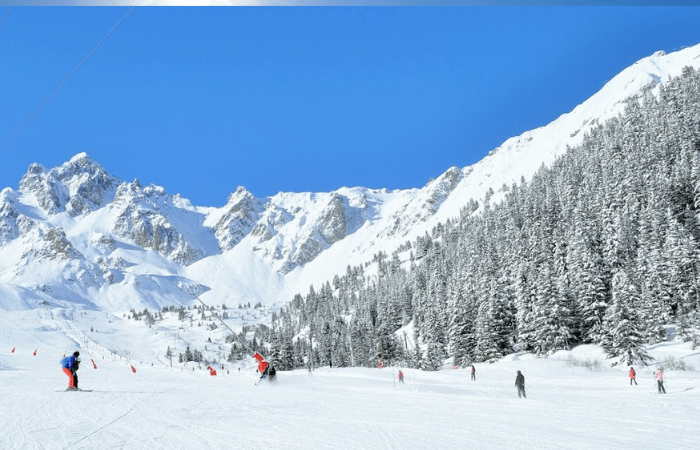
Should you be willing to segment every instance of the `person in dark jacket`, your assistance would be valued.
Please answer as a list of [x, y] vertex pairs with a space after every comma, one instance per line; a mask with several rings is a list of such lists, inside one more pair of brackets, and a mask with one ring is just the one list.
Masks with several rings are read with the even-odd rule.
[[520, 370], [518, 370], [515, 382], [515, 386], [516, 386], [518, 390], [518, 394], [519, 398], [526, 398], [525, 387], [525, 379]]
[[75, 363], [74, 363], [72, 372], [74, 380], [74, 386], [76, 390], [79, 390], [78, 379], [77, 371], [81, 362], [81, 359], [76, 357]]
[[471, 365], [471, 380], [476, 380], [476, 376], [475, 375], [476, 373], [474, 365]]
[[69, 380], [69, 385], [67, 390], [78, 390], [78, 381], [76, 372], [79, 367], [80, 360], [78, 358], [80, 353], [76, 350], [72, 355], [66, 357], [61, 360], [61, 364], [63, 372], [68, 376]]

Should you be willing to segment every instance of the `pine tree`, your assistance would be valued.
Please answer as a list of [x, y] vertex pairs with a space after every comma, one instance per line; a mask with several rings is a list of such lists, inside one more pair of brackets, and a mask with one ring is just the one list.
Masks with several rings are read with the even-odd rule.
[[623, 269], [617, 269], [614, 274], [612, 285], [613, 289], [612, 302], [607, 311], [604, 322], [604, 327], [609, 332], [603, 342], [603, 347], [608, 357], [620, 357], [619, 363], [629, 365], [651, 361], [652, 359], [644, 349], [642, 336], [638, 329], [637, 315], [631, 306], [638, 301], [638, 288], [635, 283]]
[[439, 349], [439, 344], [434, 343], [430, 342], [422, 360], [421, 366], [422, 370], [429, 371], [437, 371], [441, 369], [442, 365], [442, 361], [440, 356], [441, 352], [441, 349]]

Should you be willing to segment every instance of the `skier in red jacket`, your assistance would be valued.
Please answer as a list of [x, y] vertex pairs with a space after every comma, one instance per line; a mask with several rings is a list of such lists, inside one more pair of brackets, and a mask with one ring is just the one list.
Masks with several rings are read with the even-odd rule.
[[632, 385], [634, 382], [634, 385], [637, 385], [636, 378], [636, 373], [633, 367], [630, 367], [629, 374], [630, 381], [630, 385]]
[[399, 382], [404, 383], [404, 375], [402, 371], [400, 369], [398, 373], [398, 378]]

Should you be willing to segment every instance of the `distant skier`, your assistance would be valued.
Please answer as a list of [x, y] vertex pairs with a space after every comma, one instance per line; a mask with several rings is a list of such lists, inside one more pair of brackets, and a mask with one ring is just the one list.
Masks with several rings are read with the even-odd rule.
[[402, 371], [400, 369], [398, 373], [398, 378], [399, 382], [404, 383], [404, 375]]
[[633, 367], [630, 367], [629, 374], [630, 381], [630, 385], [632, 385], [634, 382], [634, 385], [638, 385], [636, 381], [636, 373]]
[[519, 398], [526, 398], [525, 387], [525, 379], [520, 370], [518, 370], [515, 382], [515, 386], [516, 386], [518, 390], [518, 394]]
[[276, 370], [274, 366], [274, 365], [271, 364], [269, 367], [268, 371], [269, 381], [272, 382], [276, 382]]
[[657, 382], [658, 389], [658, 393], [662, 393], [666, 394], [666, 391], [662, 381], [664, 381], [663, 372], [661, 368], [659, 368], [655, 375]]
[[474, 365], [471, 365], [471, 380], [476, 380], [476, 373]]
[[66, 357], [61, 360], [61, 366], [63, 371], [69, 378], [69, 385], [67, 390], [78, 390], [78, 381], [76, 372], [79, 366], [80, 361], [78, 358], [80, 353], [76, 350], [72, 355]]

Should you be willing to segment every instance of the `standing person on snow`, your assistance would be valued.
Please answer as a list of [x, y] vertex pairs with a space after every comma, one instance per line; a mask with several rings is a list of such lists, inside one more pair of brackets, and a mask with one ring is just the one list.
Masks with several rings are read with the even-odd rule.
[[79, 352], [75, 351], [71, 356], [66, 357], [61, 360], [61, 366], [63, 371], [69, 378], [69, 385], [67, 390], [78, 390], [77, 383], [77, 376], [76, 371], [79, 366], [79, 359], [78, 361]]
[[404, 375], [402, 371], [400, 369], [398, 373], [398, 378], [399, 382], [404, 383]]
[[476, 380], [475, 372], [475, 368], [474, 365], [471, 365], [471, 380]]
[[634, 383], [636, 385], [638, 385], [636, 381], [636, 373], [633, 367], [630, 367], [629, 374], [630, 381], [630, 385], [632, 385]]
[[661, 368], [659, 368], [655, 375], [657, 381], [658, 389], [658, 393], [662, 393], [666, 394], [665, 388], [663, 384], [663, 372]]
[[526, 398], [525, 387], [525, 380], [520, 370], [518, 370], [515, 382], [515, 386], [516, 386], [518, 390], [518, 394], [519, 398]]

